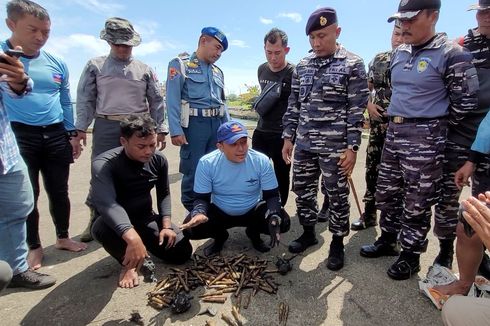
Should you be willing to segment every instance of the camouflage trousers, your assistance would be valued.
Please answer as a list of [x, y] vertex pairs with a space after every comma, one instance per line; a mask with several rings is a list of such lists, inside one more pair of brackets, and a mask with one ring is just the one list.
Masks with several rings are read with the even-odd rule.
[[420, 122], [398, 124], [391, 122], [389, 124], [379, 171], [376, 196], [377, 207], [381, 212], [380, 226], [383, 231], [398, 235], [403, 250], [414, 253], [419, 254], [425, 251], [428, 243], [427, 236], [430, 229], [431, 217], [431, 206], [436, 203], [439, 193], [439, 183], [442, 177], [442, 166], [444, 154], [444, 148], [447, 132], [447, 124], [446, 120], [434, 119]]
[[456, 228], [458, 221], [459, 198], [461, 193], [454, 182], [454, 176], [458, 169], [465, 163], [468, 158], [468, 154], [469, 148], [457, 144], [447, 139], [445, 146], [443, 164], [443, 172], [442, 179], [440, 183], [441, 192], [437, 204], [435, 205], [434, 216], [435, 217], [434, 234], [440, 239], [456, 239]]
[[347, 178], [341, 172], [338, 165], [339, 159], [345, 148], [339, 149], [333, 153], [316, 153], [296, 148], [294, 153], [293, 174], [293, 190], [296, 195], [297, 216], [301, 225], [308, 226], [315, 225], [318, 221], [318, 212], [317, 197], [319, 177], [321, 173], [329, 203], [329, 229], [334, 235], [345, 236], [349, 234], [349, 213], [350, 207], [348, 199], [349, 193]]
[[476, 197], [478, 194], [483, 193], [490, 190], [490, 155], [486, 155], [477, 165], [474, 173], [472, 179], [472, 195]]
[[[454, 176], [458, 169], [467, 161], [468, 157], [469, 148], [464, 146], [459, 145], [447, 139], [445, 147], [443, 165], [443, 176], [440, 184], [441, 192], [439, 199], [435, 207], [435, 219], [434, 234], [440, 239], [456, 239], [456, 228], [458, 221], [459, 200], [461, 193], [454, 182]], [[490, 184], [489, 172], [490, 162], [487, 156], [483, 161], [477, 164], [472, 180], [472, 194], [475, 196], [480, 193], [490, 190], [488, 187]]]
[[365, 173], [366, 189], [363, 200], [364, 204], [364, 214], [369, 218], [376, 218], [376, 214], [375, 195], [378, 175], [379, 165], [381, 161], [381, 157], [386, 135], [387, 124], [371, 120], [370, 127], [370, 131], [366, 157], [366, 169]]

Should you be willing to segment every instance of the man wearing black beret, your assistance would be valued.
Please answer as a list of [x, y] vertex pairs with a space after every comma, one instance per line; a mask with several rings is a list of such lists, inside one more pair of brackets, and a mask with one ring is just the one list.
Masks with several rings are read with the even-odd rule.
[[331, 8], [320, 8], [312, 13], [306, 25], [306, 30], [313, 53], [300, 61], [293, 74], [291, 95], [288, 102], [288, 108], [283, 118], [284, 130], [283, 134], [284, 142], [282, 153], [285, 161], [290, 165], [295, 143], [293, 170], [293, 190], [297, 196], [297, 215], [304, 231], [300, 237], [289, 244], [289, 251], [295, 253], [302, 252], [307, 248], [318, 243], [315, 233], [315, 225], [318, 220], [317, 192], [319, 175], [322, 174], [330, 205], [329, 228], [333, 235], [326, 268], [337, 270], [344, 266], [344, 250], [343, 239], [349, 232], [349, 210], [347, 178], [353, 170], [361, 139], [361, 130], [363, 122], [363, 112], [367, 105], [368, 95], [367, 78], [362, 58], [348, 51], [336, 41], [341, 31], [337, 19], [336, 11]]

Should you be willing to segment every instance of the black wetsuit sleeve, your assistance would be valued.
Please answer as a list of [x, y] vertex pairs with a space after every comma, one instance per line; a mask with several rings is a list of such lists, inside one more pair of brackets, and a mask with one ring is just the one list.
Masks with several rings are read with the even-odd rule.
[[207, 216], [207, 214], [211, 200], [211, 193], [196, 193], [196, 198], [194, 202], [194, 206], [191, 215], [193, 217], [198, 214], [202, 214]]
[[269, 216], [271, 214], [277, 214], [281, 211], [281, 206], [279, 188], [273, 188], [275, 189], [267, 190], [263, 190], [262, 193], [262, 197], [266, 202], [267, 207], [269, 212]]
[[133, 227], [126, 211], [116, 200], [116, 191], [114, 181], [112, 175], [110, 162], [103, 158], [99, 158], [94, 160], [92, 164], [91, 200], [99, 213], [105, 224], [115, 231], [120, 237], [129, 229]]
[[162, 161], [158, 171], [158, 181], [156, 185], [157, 205], [160, 216], [171, 216], [171, 198], [169, 185], [168, 172], [168, 162], [165, 157]]

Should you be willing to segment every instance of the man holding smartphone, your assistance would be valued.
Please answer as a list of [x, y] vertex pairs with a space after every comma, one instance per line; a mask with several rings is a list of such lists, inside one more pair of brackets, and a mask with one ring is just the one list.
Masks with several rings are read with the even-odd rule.
[[[0, 153], [0, 211], [0, 291], [10, 282], [10, 287], [23, 287], [35, 289], [45, 288], [55, 284], [55, 279], [50, 276], [30, 270], [27, 262], [26, 231], [25, 223], [27, 214], [33, 210], [33, 194], [26, 166], [21, 156], [2, 101], [0, 101]], [[10, 96], [14, 101], [30, 92], [32, 87], [32, 82], [24, 72], [23, 64], [17, 59], [0, 53], [0, 100]]]
[[76, 135], [69, 87], [68, 69], [62, 60], [41, 49], [49, 38], [51, 24], [49, 15], [46, 9], [29, 0], [12, 0], [7, 5], [7, 26], [12, 33], [9, 39], [0, 43], [3, 52], [21, 45], [25, 54], [20, 58], [37, 87], [29, 95], [17, 100], [6, 97], [2, 98], [19, 146], [20, 152], [26, 163], [34, 193], [34, 208], [27, 218], [27, 241], [29, 248], [28, 263], [33, 270], [41, 267], [43, 252], [39, 235], [39, 212], [37, 208], [37, 201], [40, 191], [39, 176], [41, 172], [50, 204], [50, 210], [56, 229], [57, 240], [55, 248], [77, 252], [86, 249], [86, 245], [69, 238], [68, 232], [70, 212], [70, 203], [68, 195], [68, 181], [70, 165], [81, 153], [73, 149], [71, 143]]

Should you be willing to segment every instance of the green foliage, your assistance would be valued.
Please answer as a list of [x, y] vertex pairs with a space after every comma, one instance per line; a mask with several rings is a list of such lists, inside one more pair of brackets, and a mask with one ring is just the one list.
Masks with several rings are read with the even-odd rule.
[[236, 102], [238, 99], [239, 101], [239, 99], [238, 95], [231, 93], [233, 94], [229, 94], [227, 97], [227, 101], [230, 102]]
[[259, 85], [252, 85], [250, 86], [245, 84], [247, 91], [243, 93], [238, 96], [234, 94], [232, 94], [228, 95], [228, 97], [227, 102], [229, 106], [236, 107], [240, 107], [248, 109], [251, 109], [253, 103], [256, 98], [260, 93], [260, 89]]

